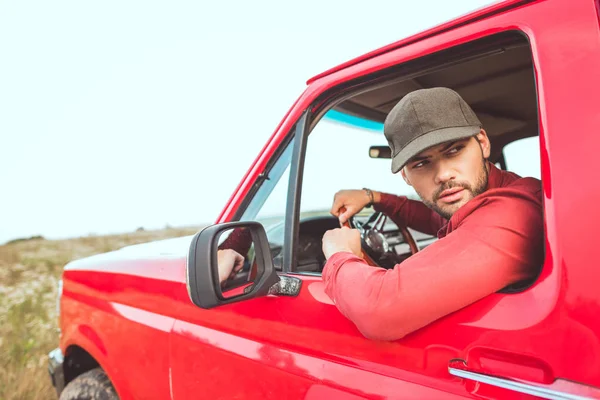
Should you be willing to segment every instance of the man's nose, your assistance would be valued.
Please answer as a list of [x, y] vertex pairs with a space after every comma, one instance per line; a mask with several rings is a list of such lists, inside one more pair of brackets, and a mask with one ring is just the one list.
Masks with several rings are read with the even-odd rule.
[[448, 163], [440, 162], [436, 171], [435, 182], [437, 185], [442, 184], [454, 179], [456, 179], [456, 174], [455, 172]]

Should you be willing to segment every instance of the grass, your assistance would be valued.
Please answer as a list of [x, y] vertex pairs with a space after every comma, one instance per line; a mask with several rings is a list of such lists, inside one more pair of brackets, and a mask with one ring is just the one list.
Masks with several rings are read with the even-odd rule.
[[57, 285], [65, 264], [72, 260], [117, 249], [129, 245], [194, 234], [199, 229], [195, 228], [178, 229], [169, 228], [159, 231], [138, 231], [128, 234], [104, 236], [91, 236], [66, 240], [46, 240], [40, 236], [14, 241], [0, 246], [0, 400], [17, 400], [50, 399], [57, 397], [47, 372], [48, 352], [58, 346], [56, 305]]

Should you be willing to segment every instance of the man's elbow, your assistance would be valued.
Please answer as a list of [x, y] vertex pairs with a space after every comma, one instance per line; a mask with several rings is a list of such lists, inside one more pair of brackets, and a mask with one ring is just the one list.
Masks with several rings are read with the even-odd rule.
[[378, 316], [377, 314], [373, 314], [364, 320], [355, 324], [362, 335], [371, 340], [392, 341], [401, 339], [413, 331], [409, 326], [408, 321], [404, 321], [401, 317], [400, 319], [396, 318], [393, 320], [384, 316]]

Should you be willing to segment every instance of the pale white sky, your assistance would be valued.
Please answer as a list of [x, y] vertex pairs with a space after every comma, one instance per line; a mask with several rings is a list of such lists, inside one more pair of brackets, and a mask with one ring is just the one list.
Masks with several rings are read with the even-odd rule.
[[71, 1], [0, 1], [0, 183], [0, 244], [13, 238], [39, 234], [52, 238], [131, 231], [138, 227], [155, 228], [212, 223], [248, 167], [295, 99], [301, 94], [309, 77], [344, 61], [490, 3], [486, 0], [376, 1], [309, 0], [300, 2], [262, 1], [201, 2], [197, 1], [113, 1], [93, 2]]

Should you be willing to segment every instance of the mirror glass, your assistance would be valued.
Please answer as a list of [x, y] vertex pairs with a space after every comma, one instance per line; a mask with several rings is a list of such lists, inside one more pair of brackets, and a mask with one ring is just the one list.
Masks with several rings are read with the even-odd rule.
[[218, 288], [223, 298], [230, 298], [239, 296], [250, 290], [260, 273], [255, 252], [255, 248], [250, 230], [245, 228], [240, 227], [226, 230], [221, 233], [217, 242], [217, 267], [219, 278], [219, 284]]

